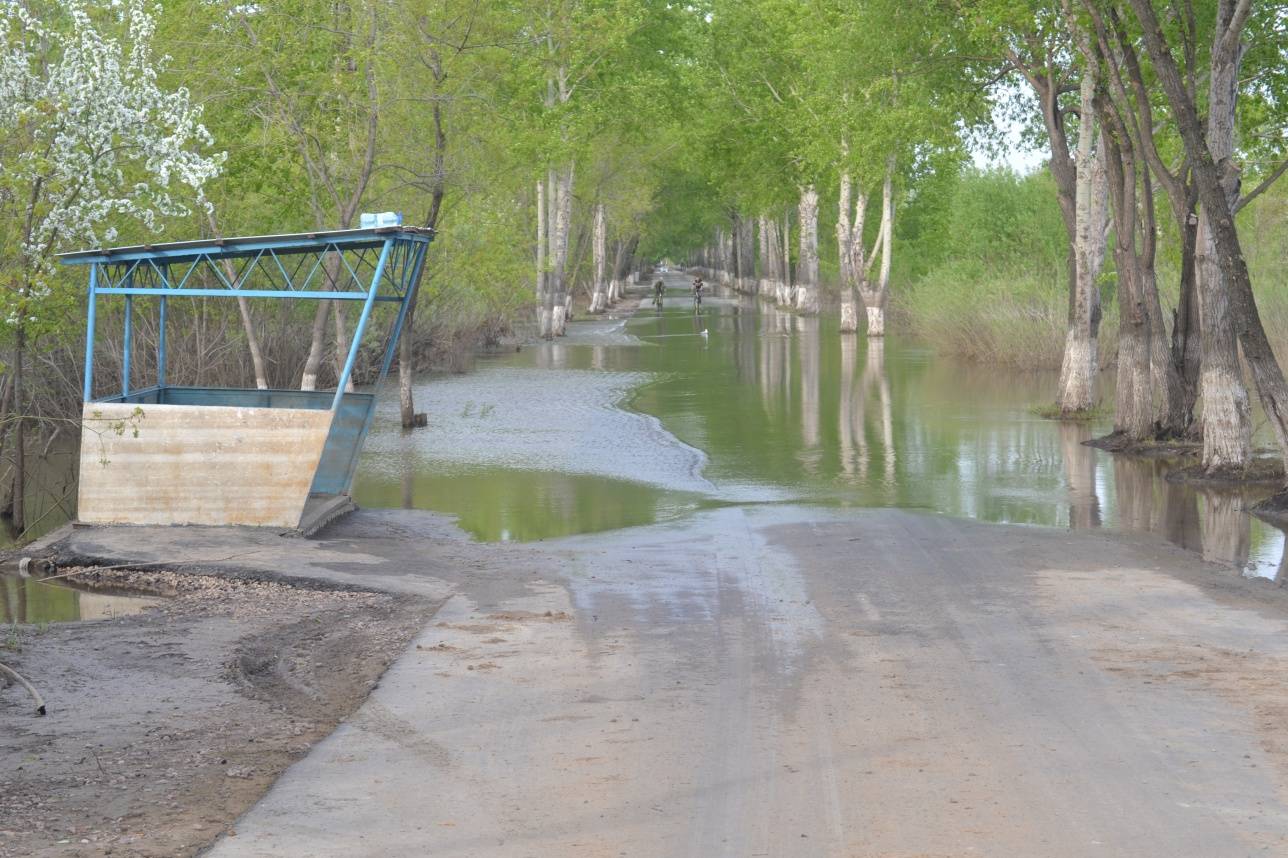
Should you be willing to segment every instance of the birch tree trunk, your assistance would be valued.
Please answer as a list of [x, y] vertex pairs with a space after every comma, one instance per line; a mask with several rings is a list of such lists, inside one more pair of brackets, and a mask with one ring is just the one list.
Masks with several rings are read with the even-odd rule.
[[1099, 368], [1098, 351], [1098, 332], [1102, 315], [1097, 281], [1106, 251], [1107, 188], [1103, 154], [1095, 149], [1097, 119], [1095, 99], [1097, 81], [1094, 64], [1088, 63], [1080, 85], [1081, 116], [1078, 145], [1075, 199], [1074, 276], [1070, 298], [1066, 339], [1058, 386], [1056, 404], [1061, 417], [1090, 411], [1096, 405], [1096, 381]]
[[[896, 161], [892, 154], [887, 160], [882, 192], [882, 209], [880, 226], [873, 250], [862, 266], [863, 270], [858, 283], [859, 291], [865, 305], [867, 318], [867, 336], [872, 337], [882, 337], [885, 333], [885, 310], [888, 299], [889, 277], [891, 267], [892, 235], [894, 224], [893, 177]], [[869, 271], [879, 255], [880, 259], [879, 274], [874, 283]]]
[[838, 198], [838, 214], [836, 227], [839, 269], [840, 291], [840, 330], [843, 334], [856, 332], [858, 327], [856, 300], [856, 287], [853, 267], [852, 230], [850, 215], [852, 192], [852, 179], [848, 173], [843, 173], [840, 178], [840, 184]]
[[801, 188], [798, 211], [800, 223], [799, 253], [797, 273], [797, 284], [795, 305], [798, 312], [809, 314], [817, 313], [819, 309], [818, 282], [819, 261], [818, 256], [818, 194], [813, 184]]
[[889, 281], [892, 262], [892, 238], [894, 226], [893, 182], [894, 160], [892, 155], [889, 160], [883, 185], [881, 265], [877, 290], [878, 300], [867, 307], [869, 336], [885, 336], [885, 313], [889, 292]]
[[598, 203], [595, 208], [592, 252], [593, 256], [593, 272], [594, 281], [590, 309], [590, 313], [602, 313], [607, 309], [609, 298], [609, 288], [606, 275], [606, 225], [604, 203]]

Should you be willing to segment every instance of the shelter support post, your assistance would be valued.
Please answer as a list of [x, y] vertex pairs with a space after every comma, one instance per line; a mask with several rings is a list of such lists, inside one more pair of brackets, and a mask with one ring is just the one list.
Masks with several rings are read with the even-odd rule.
[[387, 239], [384, 243], [373, 275], [371, 283], [350, 347], [342, 372], [337, 381], [337, 387], [331, 410], [337, 412], [342, 401], [355, 364], [360, 345], [376, 300], [376, 296], [393, 243], [392, 239]]
[[421, 244], [416, 247], [417, 258], [407, 283], [403, 301], [396, 316], [394, 327], [387, 345], [380, 372], [379, 378], [383, 380], [388, 374], [412, 303], [416, 298], [417, 285], [420, 279], [427, 254], [428, 244]]
[[122, 396], [128, 396], [130, 391], [132, 347], [133, 309], [133, 296], [128, 294], [125, 298], [122, 372]]
[[86, 348], [83, 383], [83, 401], [87, 403], [92, 400], [93, 380], [93, 358], [95, 337], [96, 307], [97, 265], [91, 265], [89, 277], [86, 343]]
[[166, 372], [167, 368], [166, 357], [167, 322], [167, 297], [162, 295], [159, 300], [158, 346], [157, 363], [157, 387], [164, 387], [166, 380]]

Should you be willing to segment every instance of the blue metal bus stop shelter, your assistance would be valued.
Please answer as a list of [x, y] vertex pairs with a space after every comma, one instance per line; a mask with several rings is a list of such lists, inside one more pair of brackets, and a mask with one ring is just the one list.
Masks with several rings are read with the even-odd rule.
[[[387, 375], [408, 309], [408, 298], [423, 269], [433, 230], [395, 226], [310, 233], [191, 241], [67, 253], [61, 261], [89, 268], [79, 520], [98, 523], [299, 525], [310, 499], [347, 498], [374, 411], [374, 393], [345, 392], [377, 304], [397, 304], [376, 385]], [[239, 389], [173, 386], [167, 382], [167, 300], [174, 298], [240, 298], [352, 301], [362, 308], [334, 391]], [[120, 389], [105, 396], [94, 397], [96, 319], [99, 301], [117, 295], [124, 299]], [[136, 298], [151, 298], [157, 301], [156, 382], [137, 388], [131, 385]]]

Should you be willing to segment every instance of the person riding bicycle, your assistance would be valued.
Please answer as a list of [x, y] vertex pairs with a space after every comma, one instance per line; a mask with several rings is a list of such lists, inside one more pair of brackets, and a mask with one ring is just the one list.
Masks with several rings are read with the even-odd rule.
[[654, 303], [660, 307], [662, 303], [665, 288], [663, 280], [659, 279], [654, 283]]
[[701, 277], [699, 276], [693, 281], [693, 292], [695, 304], [701, 304], [703, 290], [705, 285]]

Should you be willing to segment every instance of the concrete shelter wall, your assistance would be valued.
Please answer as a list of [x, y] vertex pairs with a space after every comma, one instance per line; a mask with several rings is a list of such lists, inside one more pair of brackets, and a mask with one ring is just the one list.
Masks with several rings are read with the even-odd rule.
[[332, 417], [330, 410], [87, 403], [84, 407], [80, 462], [78, 520], [98, 524], [189, 524], [297, 527], [328, 435]]

